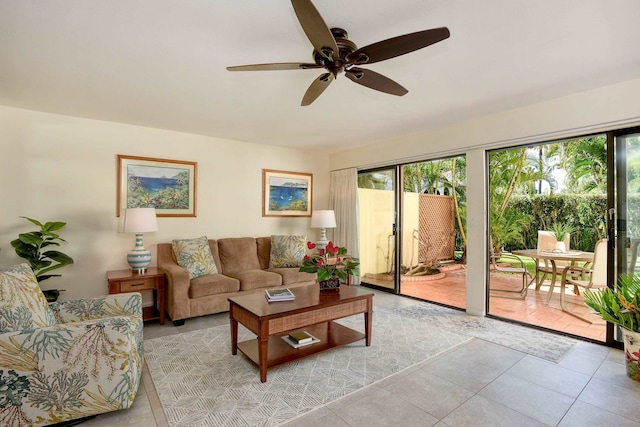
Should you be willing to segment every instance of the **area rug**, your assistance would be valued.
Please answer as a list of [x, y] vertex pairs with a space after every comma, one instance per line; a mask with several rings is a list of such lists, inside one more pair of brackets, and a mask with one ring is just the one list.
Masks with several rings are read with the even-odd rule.
[[[391, 310], [375, 309], [373, 317], [373, 337], [371, 347], [366, 347], [362, 341], [286, 365], [269, 370], [266, 383], [260, 383], [258, 368], [239, 353], [235, 356], [231, 355], [229, 326], [221, 326], [144, 341], [145, 357], [157, 392], [171, 426], [272, 426], [277, 425], [376, 382], [467, 340], [465, 336], [441, 329], [419, 319], [406, 318]], [[364, 326], [363, 315], [340, 320], [341, 324], [363, 332]], [[250, 339], [255, 336], [240, 325], [239, 341]]]
[[[569, 351], [575, 343], [571, 340], [500, 322], [468, 316], [461, 312], [429, 304], [418, 304], [408, 308], [392, 310], [378, 308], [374, 310], [372, 346], [366, 347], [363, 341], [269, 370], [266, 383], [260, 383], [258, 368], [241, 355], [231, 356], [229, 326], [221, 326], [163, 337], [144, 341], [146, 362], [170, 426], [273, 426], [278, 425], [381, 380], [475, 337], [491, 341], [551, 360], [562, 357], [562, 351]], [[359, 315], [340, 320], [341, 324], [363, 332], [363, 316]], [[253, 339], [254, 335], [240, 325], [239, 340]], [[541, 352], [538, 347], [551, 350]]]
[[577, 345], [578, 341], [571, 338], [542, 331], [511, 323], [490, 318], [466, 315], [463, 311], [454, 310], [428, 303], [419, 303], [411, 307], [395, 310], [399, 316], [427, 322], [434, 326], [453, 333], [461, 334], [468, 337], [474, 337], [482, 339], [554, 362], [559, 362], [571, 350]]

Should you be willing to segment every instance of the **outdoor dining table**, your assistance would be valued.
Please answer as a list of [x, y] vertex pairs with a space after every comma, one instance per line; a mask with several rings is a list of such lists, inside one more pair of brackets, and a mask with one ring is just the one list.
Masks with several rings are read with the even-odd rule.
[[[546, 303], [548, 305], [551, 299], [555, 285], [557, 273], [556, 261], [569, 261], [573, 265], [577, 262], [593, 262], [594, 256], [593, 252], [572, 251], [572, 250], [561, 252], [545, 250], [531, 249], [525, 249], [521, 250], [514, 250], [512, 253], [519, 256], [524, 256], [532, 258], [536, 260], [536, 264], [540, 260], [548, 260], [552, 267], [552, 272], [551, 281]], [[567, 311], [564, 306], [564, 304], [560, 304], [563, 311]]]

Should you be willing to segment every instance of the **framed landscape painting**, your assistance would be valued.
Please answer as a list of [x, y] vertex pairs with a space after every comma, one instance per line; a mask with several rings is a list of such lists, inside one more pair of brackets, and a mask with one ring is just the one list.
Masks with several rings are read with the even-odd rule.
[[119, 216], [122, 209], [140, 207], [154, 207], [158, 217], [196, 217], [196, 193], [197, 163], [192, 162], [122, 155], [118, 155], [117, 216]]
[[263, 169], [263, 217], [310, 217], [312, 210], [312, 174]]

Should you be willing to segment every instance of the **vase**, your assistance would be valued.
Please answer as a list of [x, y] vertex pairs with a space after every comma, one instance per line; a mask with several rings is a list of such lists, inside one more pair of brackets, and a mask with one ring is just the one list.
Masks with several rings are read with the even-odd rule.
[[337, 277], [332, 277], [332, 278], [322, 281], [318, 281], [320, 291], [322, 292], [333, 291], [338, 291], [339, 289], [340, 283], [340, 279]]
[[556, 251], [564, 253], [566, 250], [566, 246], [564, 242], [562, 241], [558, 241], [557, 243], [556, 241], [555, 247]]
[[627, 376], [631, 379], [636, 381], [640, 381], [640, 333], [623, 328], [621, 328], [624, 342], [625, 360]]

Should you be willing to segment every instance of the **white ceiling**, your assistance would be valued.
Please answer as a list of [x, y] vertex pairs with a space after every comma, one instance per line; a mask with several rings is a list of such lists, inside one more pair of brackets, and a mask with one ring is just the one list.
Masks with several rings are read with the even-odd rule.
[[358, 47], [399, 35], [442, 26], [449, 27], [451, 38], [424, 49], [366, 67], [393, 79], [410, 91], [402, 98], [367, 89], [341, 76], [309, 107], [300, 107], [302, 96], [321, 70], [229, 72], [225, 66], [275, 62], [312, 62], [312, 49], [288, 0], [0, 0], [0, 105], [92, 118], [265, 144], [305, 148], [343, 149], [513, 108], [640, 77], [640, 1], [636, 0], [313, 0], [328, 26], [345, 28]]

